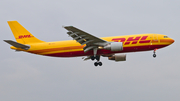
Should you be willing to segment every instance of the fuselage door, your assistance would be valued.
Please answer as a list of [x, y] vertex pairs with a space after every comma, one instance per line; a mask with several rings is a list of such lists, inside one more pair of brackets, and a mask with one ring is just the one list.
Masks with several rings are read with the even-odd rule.
[[157, 34], [153, 34], [153, 39], [154, 41], [158, 41], [158, 35]]
[[158, 35], [157, 34], [153, 34], [153, 37], [151, 43], [158, 43]]

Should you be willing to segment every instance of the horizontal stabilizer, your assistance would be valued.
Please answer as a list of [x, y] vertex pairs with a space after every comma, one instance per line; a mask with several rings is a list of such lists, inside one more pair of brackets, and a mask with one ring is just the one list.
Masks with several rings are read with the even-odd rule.
[[19, 48], [27, 50], [31, 47], [23, 44], [20, 44], [20, 43], [10, 40], [4, 40], [4, 41], [13, 46], [17, 48]]

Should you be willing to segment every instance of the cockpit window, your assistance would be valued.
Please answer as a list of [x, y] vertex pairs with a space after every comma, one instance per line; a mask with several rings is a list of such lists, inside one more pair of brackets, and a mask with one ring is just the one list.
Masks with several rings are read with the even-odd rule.
[[168, 38], [168, 36], [164, 36], [164, 38]]

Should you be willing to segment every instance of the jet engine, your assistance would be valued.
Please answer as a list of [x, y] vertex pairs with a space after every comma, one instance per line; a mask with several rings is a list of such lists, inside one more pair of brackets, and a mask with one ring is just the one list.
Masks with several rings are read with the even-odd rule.
[[114, 51], [122, 51], [123, 49], [123, 43], [121, 42], [113, 42], [109, 44], [105, 46], [104, 45], [104, 49]]
[[116, 62], [121, 61], [126, 61], [126, 54], [114, 54], [116, 55], [111, 55], [113, 56], [107, 58], [110, 60], [115, 60]]

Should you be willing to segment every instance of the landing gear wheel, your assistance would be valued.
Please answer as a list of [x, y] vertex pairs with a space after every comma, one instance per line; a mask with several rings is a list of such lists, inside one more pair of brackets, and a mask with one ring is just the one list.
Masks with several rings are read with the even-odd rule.
[[102, 62], [99, 62], [99, 66], [102, 66]]
[[96, 58], [97, 62], [94, 62], [94, 66], [99, 66], [97, 65], [102, 66], [102, 62], [100, 62], [100, 55], [97, 55], [89, 57], [92, 59], [90, 60], [95, 60]]
[[98, 66], [98, 62], [95, 62], [94, 65], [97, 66]]
[[93, 56], [91, 56], [91, 60], [95, 60], [95, 57]]
[[95, 62], [94, 65], [96, 66], [100, 65], [98, 66], [102, 66], [102, 62]]
[[154, 59], [156, 56], [156, 54], [153, 54]]

